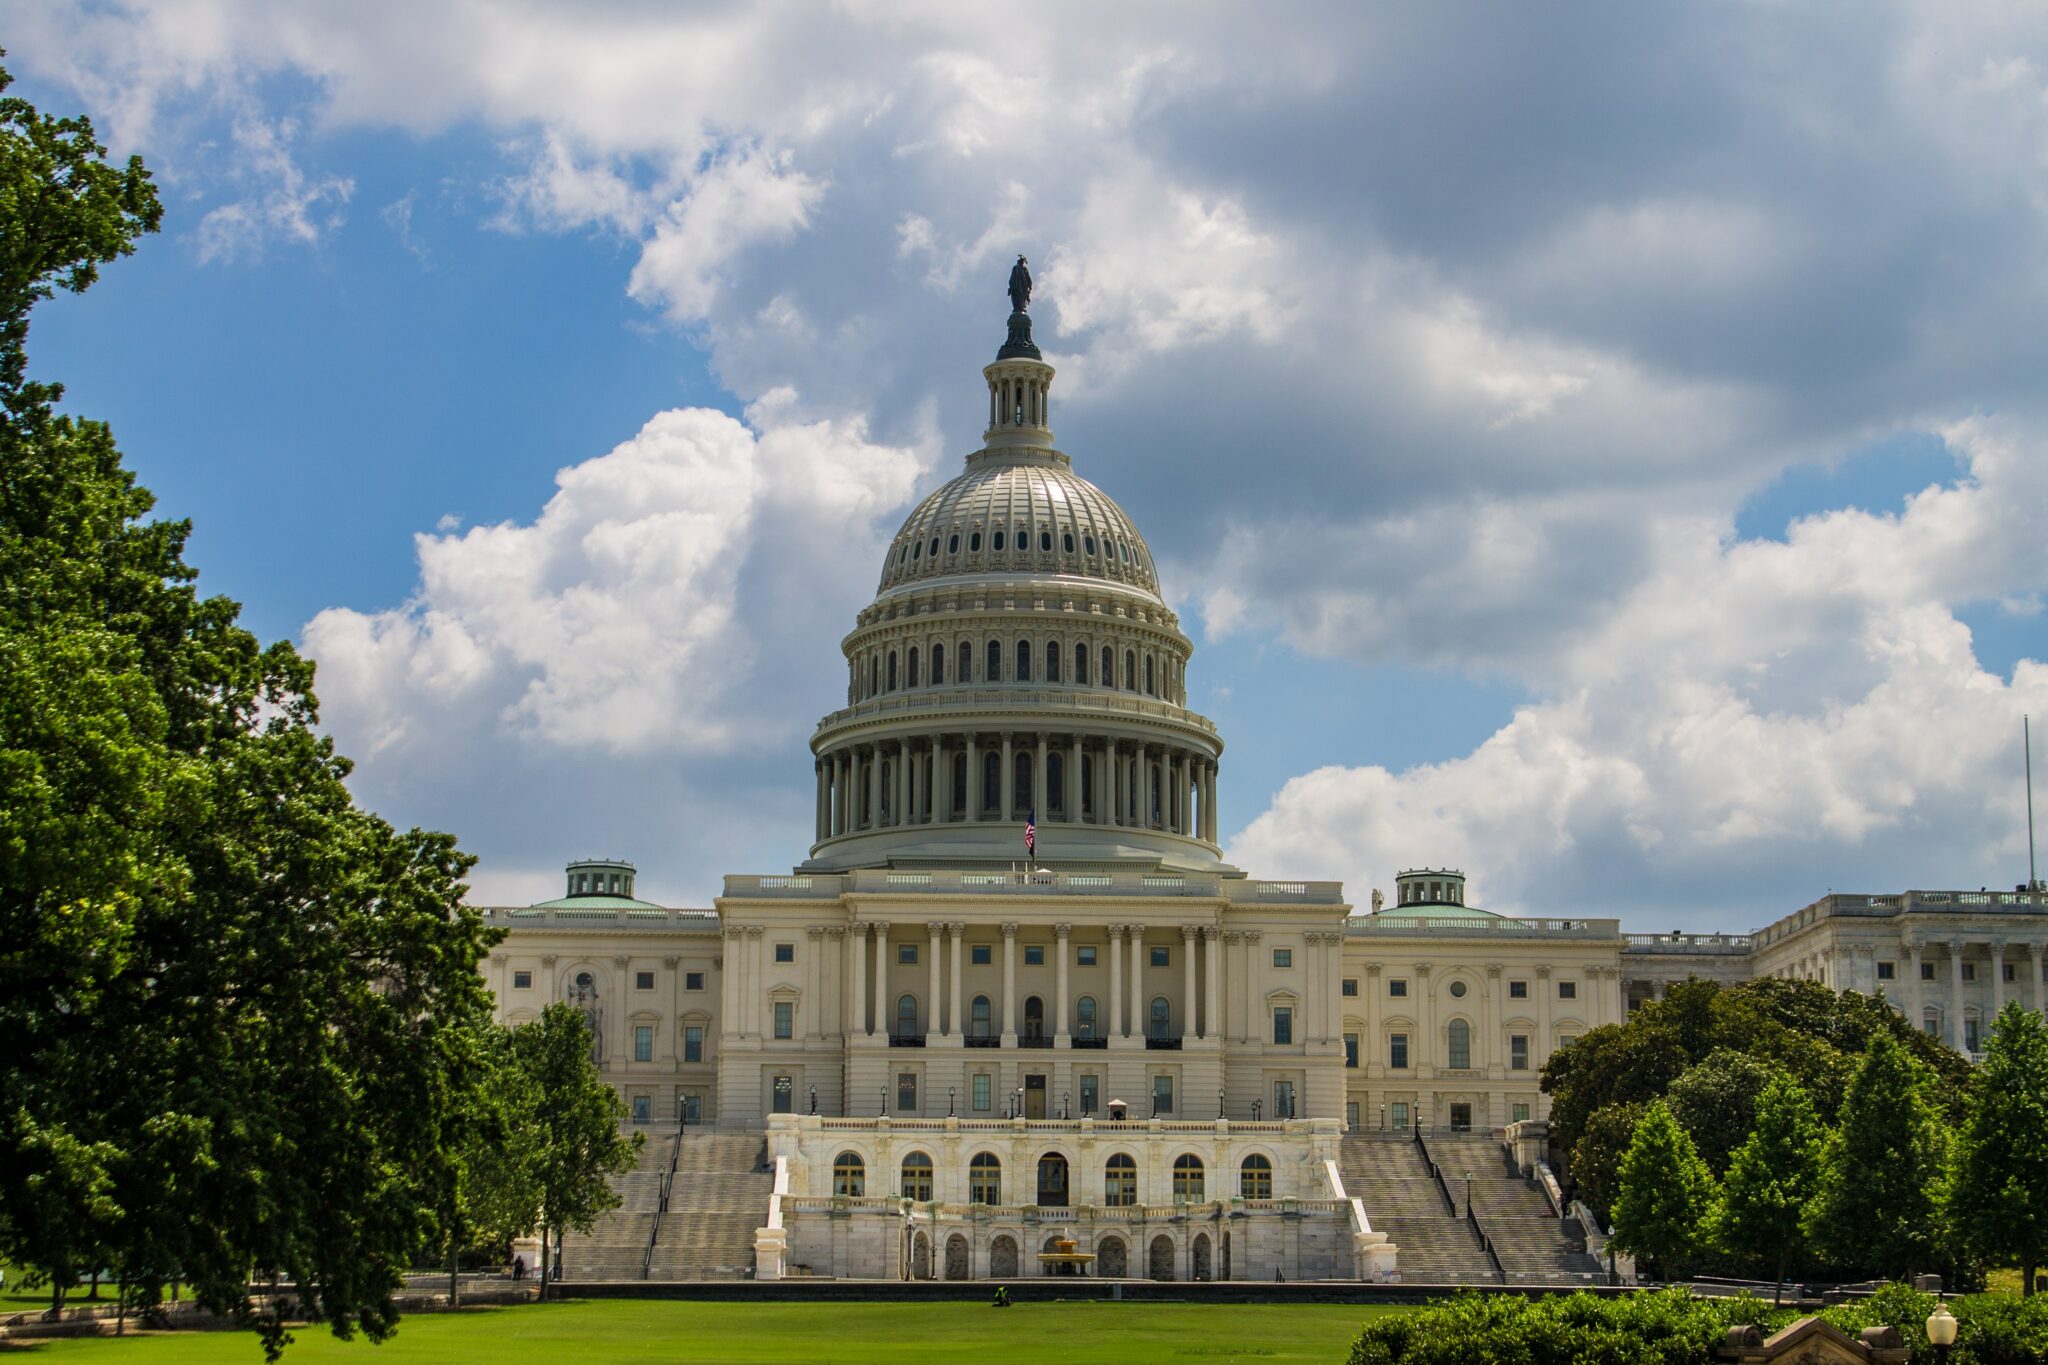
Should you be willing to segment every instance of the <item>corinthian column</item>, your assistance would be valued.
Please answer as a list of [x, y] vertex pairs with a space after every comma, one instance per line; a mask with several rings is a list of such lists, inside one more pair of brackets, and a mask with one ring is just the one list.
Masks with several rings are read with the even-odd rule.
[[1221, 961], [1220, 931], [1215, 926], [1204, 929], [1206, 956], [1205, 968], [1206, 978], [1206, 1005], [1200, 1037], [1222, 1036], [1221, 1010], [1222, 1006], [1220, 965]]
[[1196, 944], [1200, 929], [1194, 925], [1182, 925], [1181, 930], [1183, 942], [1184, 976], [1183, 1012], [1181, 1036], [1183, 1040], [1197, 1036], [1197, 981]]

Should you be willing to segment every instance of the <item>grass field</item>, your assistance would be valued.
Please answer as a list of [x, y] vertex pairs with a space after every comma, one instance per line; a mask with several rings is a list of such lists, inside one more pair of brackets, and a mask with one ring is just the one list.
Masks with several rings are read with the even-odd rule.
[[[360, 1365], [421, 1365], [426, 1362], [611, 1362], [620, 1361], [797, 1362], [801, 1365], [853, 1365], [857, 1362], [1050, 1365], [1055, 1362], [1304, 1362], [1342, 1362], [1366, 1317], [1397, 1310], [1357, 1306], [1088, 1303], [1019, 1304], [1003, 1311], [978, 1303], [902, 1304], [779, 1304], [612, 1301], [580, 1302], [411, 1316], [383, 1347], [339, 1343], [319, 1329], [301, 1330], [286, 1362], [356, 1362]], [[0, 1350], [0, 1359], [66, 1365], [258, 1365], [262, 1352], [251, 1335], [239, 1333], [167, 1333], [141, 1337], [60, 1341]]]

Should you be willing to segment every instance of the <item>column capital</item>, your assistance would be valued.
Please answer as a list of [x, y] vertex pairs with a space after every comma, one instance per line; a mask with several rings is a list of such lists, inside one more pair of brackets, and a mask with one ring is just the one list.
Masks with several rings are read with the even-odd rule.
[[1248, 944], [1255, 944], [1261, 941], [1262, 937], [1262, 932], [1258, 930], [1247, 930], [1243, 932], [1243, 939]]
[[949, 934], [956, 938], [964, 936], [967, 927], [965, 922], [948, 922], [947, 929]]
[[1536, 974], [1539, 979], [1548, 980], [1552, 975], [1552, 968], [1546, 965], [1536, 967]]
[[1964, 940], [1957, 938], [1947, 940], [1946, 945], [1951, 955], [1958, 958], [1961, 956], [1965, 944]]
[[1485, 972], [1488, 978], [1496, 980], [1502, 976], [1504, 969], [1502, 964], [1496, 963], [1490, 963], [1485, 965]]
[[1426, 978], [1431, 975], [1433, 967], [1432, 963], [1424, 962], [1414, 963], [1414, 971], [1419, 978]]
[[1018, 922], [1004, 922], [999, 925], [1002, 936], [1006, 939], [1012, 939], [1018, 934], [1019, 926]]
[[1991, 953], [1994, 957], [2002, 957], [2009, 945], [2007, 940], [2001, 938], [1991, 940], [1989, 945]]
[[1181, 925], [1181, 932], [1184, 942], [1191, 944], [1197, 939], [1201, 931], [1199, 926], [1193, 925]]
[[543, 967], [551, 970], [557, 963], [557, 957], [552, 954], [542, 956], [541, 960]]
[[665, 956], [662, 961], [665, 968], [672, 970], [680, 964], [681, 959], [677, 956]]
[[2030, 942], [2025, 945], [2030, 953], [2037, 961], [2043, 958], [2044, 953], [2048, 953], [2048, 943], [2036, 942]]
[[729, 925], [721, 928], [721, 937], [728, 940], [737, 940], [743, 938], [746, 932], [745, 927]]
[[506, 963], [508, 959], [507, 953], [493, 953], [490, 960], [496, 965], [502, 965]]
[[1072, 927], [1070, 923], [1060, 922], [1053, 925], [1055, 936], [1061, 940], [1065, 940], [1069, 937]]
[[1375, 962], [1367, 964], [1365, 969], [1368, 979], [1376, 979], [1380, 977], [1382, 969], [1382, 964]]
[[751, 938], [758, 938], [764, 935], [765, 931], [765, 926], [761, 925], [752, 925], [744, 927], [746, 934]]
[[945, 922], [933, 921], [926, 924], [929, 937], [935, 941], [941, 937], [947, 928]]
[[822, 940], [825, 936], [827, 931], [823, 926], [811, 926], [806, 929], [806, 936], [813, 941]]
[[1222, 941], [1226, 946], [1238, 944], [1244, 936], [1240, 931], [1232, 930], [1225, 930], [1221, 932]]
[[822, 932], [825, 936], [835, 939], [843, 938], [848, 931], [845, 926], [831, 925], [823, 927]]

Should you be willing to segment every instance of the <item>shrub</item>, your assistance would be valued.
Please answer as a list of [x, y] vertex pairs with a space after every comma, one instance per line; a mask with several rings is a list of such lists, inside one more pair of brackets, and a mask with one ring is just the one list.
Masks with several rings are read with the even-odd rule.
[[1791, 1317], [1750, 1296], [1726, 1300], [1697, 1300], [1679, 1288], [1610, 1298], [1585, 1293], [1536, 1299], [1510, 1295], [1484, 1296], [1468, 1293], [1409, 1314], [1378, 1319], [1366, 1326], [1351, 1352], [1350, 1365], [1466, 1365], [1474, 1361], [1511, 1362], [1515, 1365], [1707, 1365], [1730, 1325], [1753, 1324], [1771, 1331]]

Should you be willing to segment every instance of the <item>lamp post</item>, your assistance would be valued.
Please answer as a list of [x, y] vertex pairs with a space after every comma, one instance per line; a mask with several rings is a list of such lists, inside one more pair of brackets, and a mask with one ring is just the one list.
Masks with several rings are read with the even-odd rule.
[[1218, 1098], [1218, 1119], [1221, 1120], [1225, 1118], [1225, 1106], [1226, 1092], [1223, 1088], [1219, 1087]]
[[1261, 1099], [1254, 1099], [1251, 1106], [1252, 1112], [1252, 1119], [1254, 1123], [1260, 1121], [1262, 1104]]
[[809, 1089], [809, 1113], [814, 1116], [817, 1115], [817, 1090], [814, 1084]]
[[1936, 1308], [1925, 1323], [1929, 1341], [1936, 1351], [1937, 1360], [1947, 1361], [1950, 1351], [1957, 1339], [1959, 1330], [1958, 1320], [1951, 1314], [1945, 1302], [1938, 1302]]
[[1014, 1091], [1013, 1100], [1013, 1117], [1021, 1119], [1024, 1115], [1024, 1089], [1020, 1087]]
[[888, 1117], [887, 1086], [880, 1087], [880, 1097], [881, 1095], [879, 1114], [882, 1117]]
[[1386, 1105], [1382, 1103], [1378, 1106], [1379, 1114], [1379, 1130], [1384, 1131], [1386, 1127]]
[[1070, 1104], [1071, 1090], [1062, 1090], [1061, 1118], [1064, 1122], [1070, 1118]]
[[1464, 1178], [1466, 1213], [1469, 1219], [1472, 1214], [1472, 1172], [1466, 1171]]
[[956, 1087], [949, 1085], [948, 1090], [949, 1107], [948, 1108], [948, 1117], [955, 1117], [955, 1103]]

